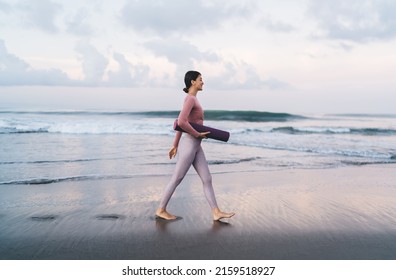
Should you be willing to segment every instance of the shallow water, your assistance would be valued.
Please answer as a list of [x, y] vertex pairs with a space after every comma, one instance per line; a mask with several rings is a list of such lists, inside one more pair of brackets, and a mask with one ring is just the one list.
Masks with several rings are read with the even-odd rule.
[[[94, 181], [118, 178], [132, 178], [138, 176], [157, 176], [171, 173], [175, 160], [170, 161], [166, 156], [172, 143], [174, 134], [172, 123], [178, 112], [144, 112], [140, 113], [120, 112], [26, 112], [1, 111], [0, 116], [0, 184], [50, 184], [65, 181]], [[385, 164], [396, 163], [396, 116], [349, 115], [301, 116], [258, 112], [224, 111], [209, 111], [205, 113], [206, 125], [230, 131], [231, 137], [228, 143], [207, 139], [203, 144], [212, 172], [217, 173], [258, 170], [301, 169], [338, 167], [348, 165]]]

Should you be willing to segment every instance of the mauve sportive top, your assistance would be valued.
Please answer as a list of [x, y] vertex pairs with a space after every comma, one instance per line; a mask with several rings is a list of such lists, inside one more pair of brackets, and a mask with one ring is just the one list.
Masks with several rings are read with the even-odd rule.
[[[204, 112], [197, 98], [191, 95], [187, 95], [184, 100], [183, 107], [179, 114], [178, 119], [178, 125], [186, 132], [190, 134], [195, 137], [197, 137], [201, 134], [195, 130], [189, 123], [190, 122], [199, 124], [203, 125], [204, 116]], [[177, 147], [182, 133], [181, 132], [177, 132], [174, 142], [174, 146]]]

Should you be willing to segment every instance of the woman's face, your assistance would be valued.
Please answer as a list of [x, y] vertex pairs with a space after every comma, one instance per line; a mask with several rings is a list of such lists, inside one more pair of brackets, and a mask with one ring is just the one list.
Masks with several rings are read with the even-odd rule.
[[199, 75], [195, 81], [192, 81], [192, 86], [194, 86], [198, 91], [202, 91], [204, 83], [201, 75]]

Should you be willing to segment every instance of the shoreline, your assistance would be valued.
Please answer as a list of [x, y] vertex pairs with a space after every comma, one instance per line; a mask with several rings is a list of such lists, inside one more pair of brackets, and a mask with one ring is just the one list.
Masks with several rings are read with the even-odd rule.
[[146, 260], [155, 259], [255, 259], [291, 260], [304, 259], [325, 260], [396, 259], [396, 180], [395, 165], [368, 165], [325, 169], [300, 169], [213, 174], [213, 180], [219, 206], [223, 211], [236, 211], [235, 217], [221, 222], [213, 222], [197, 175], [189, 175], [177, 189], [168, 207], [170, 212], [182, 216], [181, 220], [169, 222], [154, 219], [154, 212], [169, 176], [95, 181], [63, 182], [45, 185], [0, 185], [0, 245], [1, 259], [18, 260], [46, 259], [71, 259], [75, 260], [124, 259]]

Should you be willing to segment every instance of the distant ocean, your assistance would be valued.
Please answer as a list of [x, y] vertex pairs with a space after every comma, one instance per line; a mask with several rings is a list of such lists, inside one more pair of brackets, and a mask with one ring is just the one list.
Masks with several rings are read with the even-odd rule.
[[[147, 176], [170, 175], [176, 161], [167, 159], [167, 153], [172, 143], [174, 134], [172, 125], [179, 111], [131, 112], [65, 111], [4, 111], [0, 112], [0, 185], [11, 184], [52, 184], [63, 181], [120, 179]], [[388, 164], [396, 163], [396, 115], [366, 115], [362, 114], [326, 115], [303, 115], [250, 111], [205, 111], [205, 125], [227, 130], [231, 133], [230, 142], [224, 143], [209, 139], [203, 141], [203, 145], [212, 173], [218, 173], [303, 168], [334, 168], [347, 165]]]

